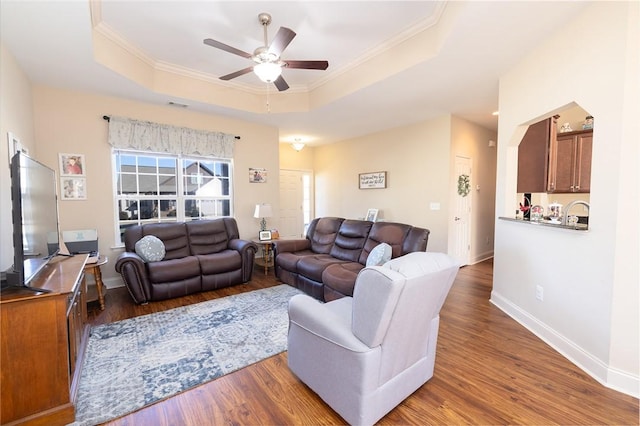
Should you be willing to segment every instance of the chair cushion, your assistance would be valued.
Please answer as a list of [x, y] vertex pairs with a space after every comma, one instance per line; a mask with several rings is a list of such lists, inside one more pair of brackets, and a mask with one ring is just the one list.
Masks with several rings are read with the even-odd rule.
[[325, 291], [325, 301], [334, 300], [337, 297], [326, 297], [330, 294], [326, 291], [328, 288], [345, 296], [352, 296], [357, 274], [365, 267], [358, 262], [350, 262], [348, 263], [335, 264], [327, 267], [322, 274], [322, 281], [324, 285]]
[[179, 259], [165, 260], [161, 262], [153, 262], [148, 264], [149, 281], [154, 284], [171, 283], [182, 281], [187, 281], [192, 278], [198, 278], [199, 283], [201, 275], [199, 262], [197, 256], [189, 256]]
[[330, 265], [338, 263], [346, 263], [346, 261], [337, 259], [327, 254], [315, 254], [317, 255], [305, 256], [300, 259], [297, 264], [297, 273], [316, 282], [322, 282], [322, 274], [326, 268]]
[[392, 248], [389, 244], [385, 243], [380, 243], [370, 252], [366, 262], [366, 266], [380, 266], [390, 260], [392, 255]]
[[242, 259], [238, 251], [232, 250], [225, 250], [217, 253], [196, 256], [200, 263], [202, 275], [208, 275], [217, 274], [237, 270], [242, 267]]
[[229, 248], [229, 239], [226, 227], [224, 221], [220, 220], [199, 220], [186, 223], [186, 228], [189, 238], [189, 242], [191, 254], [196, 255], [204, 255], [221, 252]]
[[315, 255], [316, 254], [309, 250], [304, 250], [306, 251], [293, 253], [287, 252], [279, 253], [277, 257], [277, 265], [285, 270], [297, 273], [297, 264], [303, 257]]
[[135, 252], [146, 262], [154, 262], [161, 261], [165, 256], [165, 246], [163, 242], [158, 238], [152, 235], [148, 235], [136, 242], [135, 247]]

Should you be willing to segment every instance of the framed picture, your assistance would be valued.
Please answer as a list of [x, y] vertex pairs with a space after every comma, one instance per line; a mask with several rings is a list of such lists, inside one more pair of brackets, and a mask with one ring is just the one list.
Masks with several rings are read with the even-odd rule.
[[378, 209], [368, 209], [367, 214], [365, 218], [365, 220], [373, 222], [375, 222], [377, 218], [378, 213]]
[[271, 240], [272, 238], [272, 234], [270, 230], [266, 230], [264, 231], [260, 231], [259, 234], [259, 240], [262, 241]]
[[249, 168], [249, 179], [250, 183], [266, 183], [267, 181], [267, 170], [263, 168]]
[[62, 200], [86, 200], [86, 179], [82, 177], [78, 177], [62, 176], [60, 179], [60, 191]]
[[359, 174], [359, 189], [367, 189], [386, 188], [387, 182], [387, 172], [385, 171], [378, 172], [364, 173]]
[[85, 160], [84, 155], [80, 154], [71, 154], [59, 153], [59, 158], [60, 176], [85, 176], [86, 174]]

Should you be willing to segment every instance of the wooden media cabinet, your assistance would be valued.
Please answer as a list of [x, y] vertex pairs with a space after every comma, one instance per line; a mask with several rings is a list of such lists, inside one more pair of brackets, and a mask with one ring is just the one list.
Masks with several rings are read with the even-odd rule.
[[56, 257], [31, 281], [30, 287], [45, 289], [50, 293], [35, 292], [19, 288], [5, 288], [0, 295], [0, 364], [1, 376], [0, 391], [1, 399], [0, 424], [65, 425], [75, 421], [75, 402], [83, 357], [88, 335], [86, 303], [86, 284], [83, 271], [88, 255], [77, 255], [73, 257]]

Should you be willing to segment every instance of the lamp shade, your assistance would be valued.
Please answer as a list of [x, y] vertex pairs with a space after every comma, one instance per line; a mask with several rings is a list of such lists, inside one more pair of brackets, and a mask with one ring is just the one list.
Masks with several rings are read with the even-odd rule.
[[271, 83], [275, 81], [280, 75], [282, 71], [281, 66], [275, 63], [266, 62], [258, 64], [253, 67], [254, 72], [263, 82], [267, 83]]
[[272, 217], [272, 209], [270, 204], [256, 204], [254, 214], [254, 218], [265, 218]]

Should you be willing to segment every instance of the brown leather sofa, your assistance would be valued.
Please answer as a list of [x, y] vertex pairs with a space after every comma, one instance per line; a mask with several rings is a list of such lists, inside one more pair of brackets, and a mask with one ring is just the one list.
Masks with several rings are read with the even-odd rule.
[[310, 224], [305, 239], [274, 241], [275, 269], [276, 277], [282, 281], [301, 290], [319, 300], [328, 301], [347, 296], [352, 296], [356, 278], [361, 269], [365, 267], [369, 254], [379, 243], [388, 243], [392, 249], [392, 259], [411, 252], [426, 251], [430, 230], [399, 223], [387, 222], [373, 222], [332, 217], [314, 219]]
[[[211, 220], [201, 220], [182, 223], [154, 223], [129, 227], [124, 232], [125, 252], [118, 257], [115, 268], [121, 275], [128, 290], [137, 304], [183, 296], [202, 291], [207, 291], [247, 282], [251, 279], [257, 245], [252, 242], [240, 239], [236, 221], [232, 218], [220, 218]], [[162, 260], [154, 262], [145, 262], [136, 252], [135, 244], [148, 234], [158, 238], [164, 243], [165, 255]]]

